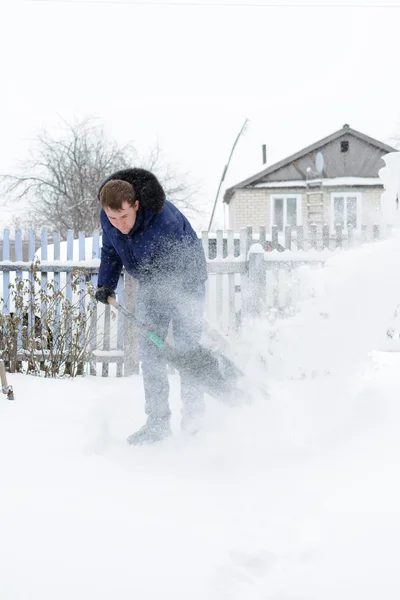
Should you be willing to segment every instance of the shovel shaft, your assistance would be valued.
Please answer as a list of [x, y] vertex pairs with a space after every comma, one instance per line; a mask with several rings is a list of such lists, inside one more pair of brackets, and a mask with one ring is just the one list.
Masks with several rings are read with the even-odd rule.
[[142, 323], [130, 312], [124, 307], [118, 303], [116, 299], [110, 296], [108, 298], [108, 303], [118, 310], [122, 314], [128, 319], [132, 322], [136, 324], [137, 328], [142, 332], [146, 334], [158, 347], [163, 349], [167, 344], [155, 333], [148, 330], [143, 323]]

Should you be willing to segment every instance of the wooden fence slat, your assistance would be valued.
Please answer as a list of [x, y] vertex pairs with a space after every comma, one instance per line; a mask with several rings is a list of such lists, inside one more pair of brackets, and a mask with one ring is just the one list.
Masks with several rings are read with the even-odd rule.
[[[28, 298], [28, 329], [27, 333], [29, 339], [33, 330], [35, 317], [34, 313], [35, 291], [35, 276], [32, 270], [28, 274], [29, 287]], [[34, 260], [36, 247], [35, 243], [36, 237], [35, 231], [31, 229], [28, 232], [28, 261], [31, 262]]]
[[[110, 305], [106, 305], [104, 315], [104, 328], [103, 351], [110, 351], [110, 339], [111, 317], [111, 309]], [[102, 367], [102, 376], [107, 377], [109, 373], [109, 362], [103, 362]]]
[[291, 250], [291, 243], [292, 243], [291, 239], [292, 227], [290, 226], [286, 226], [285, 229], [285, 240], [284, 245], [286, 249]]
[[297, 241], [297, 249], [299, 250], [303, 250], [304, 248], [304, 229], [302, 225], [296, 227]]
[[330, 229], [328, 225], [324, 225], [323, 228], [322, 232], [323, 244], [323, 249], [329, 249], [330, 245]]
[[[59, 340], [60, 323], [61, 313], [61, 308], [60, 303], [57, 302], [55, 312], [55, 333], [53, 337], [54, 350], [56, 354], [58, 352]], [[60, 260], [60, 233], [54, 231], [53, 236], [54, 260], [56, 261]], [[61, 285], [61, 275], [59, 270], [54, 273], [54, 289], [56, 294], [60, 293]]]
[[366, 224], [362, 224], [361, 229], [362, 242], [367, 242], [368, 240], [368, 227]]
[[257, 251], [250, 251], [249, 256], [249, 272], [248, 276], [249, 280], [249, 291], [246, 309], [246, 315], [248, 314], [252, 316], [260, 315], [260, 314], [265, 302], [266, 290], [266, 272], [264, 260], [264, 253]]
[[[73, 261], [73, 250], [74, 234], [72, 230], [67, 231], [67, 261]], [[69, 273], [67, 277], [66, 294], [67, 300], [72, 303], [72, 294], [71, 277], [71, 273]]]
[[266, 230], [267, 230], [266, 226], [260, 226], [259, 231], [259, 240], [260, 242], [263, 246], [264, 247], [266, 240]]
[[278, 248], [279, 242], [279, 232], [278, 227], [277, 225], [273, 225], [271, 228], [271, 234], [272, 246], [274, 249]]
[[100, 232], [101, 231], [97, 230], [93, 232], [92, 237], [92, 259], [95, 259], [100, 258]]
[[272, 286], [273, 308], [278, 310], [279, 306], [279, 272], [280, 272], [279, 268], [277, 264], [275, 264], [270, 272]]
[[[221, 273], [216, 273], [216, 314], [217, 322], [220, 326], [223, 320], [223, 279], [224, 275]], [[216, 233], [216, 260], [223, 260], [223, 231], [219, 229]]]
[[[48, 260], [48, 235], [47, 231], [41, 231], [41, 262]], [[48, 276], [47, 272], [41, 272], [41, 290], [47, 294]], [[42, 298], [41, 305], [41, 321], [43, 322], [44, 317], [47, 310], [47, 304]]]
[[340, 248], [341, 249], [343, 245], [343, 232], [342, 225], [337, 224], [335, 227], [336, 235], [336, 248]]
[[30, 262], [34, 260], [36, 248], [36, 235], [34, 230], [30, 229], [28, 232], [28, 261]]
[[209, 236], [207, 231], [202, 231], [201, 238], [203, 249], [206, 259], [209, 259]]
[[[85, 232], [80, 231], [78, 235], [79, 245], [79, 261], [85, 261], [86, 257], [86, 247]], [[85, 301], [86, 283], [83, 277], [80, 279], [79, 288], [80, 293], [79, 302], [80, 311], [83, 315], [85, 312]]]
[[[117, 350], [124, 350], [124, 333], [125, 329], [124, 324], [124, 320], [121, 314], [118, 312], [116, 316], [117, 320]], [[117, 294], [118, 302], [122, 305], [124, 305], [124, 278], [120, 276], [117, 288]], [[116, 373], [117, 377], [121, 377], [123, 374], [123, 367], [122, 363], [118, 362], [117, 365], [117, 369]]]
[[[235, 329], [236, 325], [236, 319], [235, 286], [235, 278], [236, 276], [233, 272], [228, 275], [228, 329], [231, 331]], [[234, 234], [233, 230], [228, 230], [227, 235], [227, 258], [234, 257]]]
[[[128, 376], [139, 373], [138, 342], [138, 336], [137, 329], [132, 322], [125, 320], [125, 355], [124, 372], [125, 376]], [[131, 313], [135, 314], [136, 310], [136, 297], [137, 281], [132, 276], [125, 272], [124, 277], [124, 292], [125, 306]]]
[[[80, 273], [79, 280], [78, 291], [78, 295], [79, 313], [83, 323], [85, 322], [86, 304], [86, 284], [85, 277]], [[78, 258], [80, 262], [85, 261], [86, 257], [86, 248], [85, 231], [78, 231]], [[86, 332], [84, 328], [82, 328], [79, 335], [80, 343], [81, 347], [84, 347]], [[82, 361], [78, 366], [78, 374], [82, 375], [84, 371], [84, 365]]]
[[246, 310], [246, 303], [248, 283], [247, 270], [247, 235], [246, 228], [240, 228], [240, 252], [239, 256], [242, 261], [245, 268], [244, 271], [240, 275], [240, 285], [241, 293], [240, 297], [241, 301], [241, 315], [245, 314]]
[[[67, 230], [67, 260], [72, 262], [74, 258], [73, 254], [74, 244], [74, 232], [71, 230]], [[71, 306], [72, 304], [73, 297], [72, 282], [72, 275], [71, 271], [67, 273], [66, 282], [66, 299]], [[72, 349], [72, 329], [67, 333], [65, 334], [66, 346], [68, 352], [71, 353]], [[67, 374], [70, 372], [71, 366], [71, 362], [67, 360], [65, 369]]]
[[294, 270], [290, 264], [288, 265], [286, 264], [283, 270], [284, 281], [283, 290], [286, 295], [283, 302], [283, 308], [290, 310], [293, 305], [293, 272]]
[[253, 242], [253, 230], [251, 226], [247, 226], [246, 229], [246, 255], [248, 255], [249, 250]]
[[316, 249], [317, 247], [317, 225], [313, 224], [312, 223], [309, 227], [309, 243], [310, 247]]
[[242, 260], [247, 260], [246, 238], [246, 229], [241, 227], [240, 232], [240, 253], [239, 255]]
[[[201, 236], [202, 245], [206, 260], [207, 262], [209, 258], [209, 236], [207, 231], [202, 231]], [[206, 303], [205, 312], [208, 317], [209, 311], [208, 300], [210, 296], [209, 289], [209, 278], [208, 278], [205, 283], [205, 289]]]
[[[10, 272], [3, 272], [3, 311], [6, 315], [10, 313], [10, 292], [9, 288], [10, 282]], [[10, 233], [8, 229], [5, 229], [3, 233], [3, 252], [2, 261], [10, 261]]]
[[351, 224], [349, 224], [347, 228], [347, 243], [349, 248], [353, 246], [354, 238], [353, 225]]
[[[16, 230], [15, 235], [15, 255], [17, 262], [18, 260], [22, 261], [23, 253], [22, 230]], [[17, 346], [18, 349], [22, 348], [22, 323], [23, 317], [21, 309], [17, 307], [16, 313], [18, 320]], [[22, 279], [22, 271], [18, 270], [16, 273], [16, 277], [20, 282]]]
[[[36, 314], [33, 315], [33, 324], [32, 322], [33, 329], [32, 333], [37, 337], [38, 333], [40, 334], [40, 347], [42, 351], [47, 350], [47, 337], [45, 334], [45, 329], [44, 325], [47, 315], [47, 310], [48, 308], [46, 299], [48, 292], [48, 275], [47, 271], [42, 271], [40, 281], [42, 296], [40, 300], [40, 321], [37, 328], [36, 323]], [[41, 263], [48, 261], [48, 233], [44, 229], [41, 233]], [[39, 367], [44, 370], [44, 363], [42, 360]]]
[[[90, 322], [89, 347], [93, 357], [93, 353], [97, 346], [97, 331], [98, 317], [97, 302], [93, 299], [90, 305], [91, 315]], [[100, 258], [100, 233], [98, 230], [93, 233], [92, 242], [92, 259]], [[96, 362], [95, 359], [91, 357], [89, 369], [92, 376], [97, 376]], [[96, 272], [91, 275], [91, 283], [94, 289], [97, 289], [98, 276]]]

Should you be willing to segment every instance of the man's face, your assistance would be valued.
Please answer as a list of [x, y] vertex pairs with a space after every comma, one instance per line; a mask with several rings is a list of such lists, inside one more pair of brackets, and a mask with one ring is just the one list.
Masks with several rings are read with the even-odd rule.
[[113, 210], [108, 207], [104, 207], [104, 210], [108, 218], [112, 225], [118, 229], [121, 233], [126, 234], [130, 232], [134, 225], [136, 220], [136, 215], [139, 207], [139, 203], [140, 202], [136, 201], [133, 207], [127, 201], [123, 201], [122, 206], [120, 210]]

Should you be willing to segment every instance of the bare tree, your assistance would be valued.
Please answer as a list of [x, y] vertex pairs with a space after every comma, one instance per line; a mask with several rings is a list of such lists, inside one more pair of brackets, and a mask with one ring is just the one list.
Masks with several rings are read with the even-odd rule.
[[28, 159], [20, 165], [20, 174], [3, 175], [2, 180], [8, 196], [15, 200], [28, 198], [32, 209], [30, 224], [37, 227], [60, 231], [64, 238], [68, 230], [91, 232], [99, 228], [99, 204], [97, 196], [99, 185], [108, 175], [117, 170], [134, 166], [139, 166], [153, 171], [159, 178], [169, 199], [186, 211], [199, 212], [194, 203], [193, 194], [188, 185], [177, 177], [170, 166], [161, 164], [159, 147], [153, 148], [146, 160], [139, 160], [135, 149], [131, 144], [119, 148], [116, 142], [108, 139], [102, 128], [89, 117], [71, 124], [65, 123], [61, 137], [52, 136], [46, 131], [39, 133], [30, 151]]

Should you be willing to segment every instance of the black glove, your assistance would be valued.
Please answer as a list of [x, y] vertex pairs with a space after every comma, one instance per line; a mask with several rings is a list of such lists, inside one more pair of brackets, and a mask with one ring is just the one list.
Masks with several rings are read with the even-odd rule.
[[115, 298], [116, 296], [115, 291], [110, 288], [106, 286], [100, 286], [102, 287], [98, 287], [95, 293], [95, 299], [99, 302], [101, 302], [105, 304], [108, 304], [108, 297], [110, 297]]

